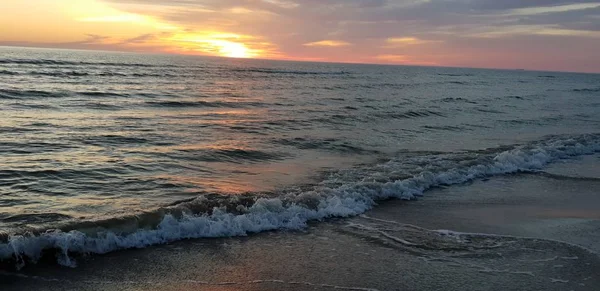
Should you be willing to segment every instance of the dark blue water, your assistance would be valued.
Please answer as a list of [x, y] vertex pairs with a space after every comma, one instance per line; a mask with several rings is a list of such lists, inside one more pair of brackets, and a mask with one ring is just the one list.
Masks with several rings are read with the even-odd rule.
[[[241, 235], [269, 229], [302, 227], [307, 220], [360, 214], [374, 205], [376, 200], [392, 197], [409, 199], [434, 186], [461, 183], [486, 176], [538, 169], [557, 160], [598, 151], [600, 122], [600, 75], [523, 71], [311, 63], [15, 48], [0, 48], [0, 239], [0, 259], [24, 255], [35, 256], [41, 249], [58, 247], [72, 252], [105, 252], [121, 248], [145, 246], [190, 237]], [[61, 229], [43, 234], [47, 229]]]

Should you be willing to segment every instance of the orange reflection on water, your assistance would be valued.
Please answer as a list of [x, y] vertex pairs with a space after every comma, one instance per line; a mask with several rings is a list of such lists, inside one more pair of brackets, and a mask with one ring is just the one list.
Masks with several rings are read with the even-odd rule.
[[195, 193], [199, 190], [212, 191], [219, 193], [229, 194], [233, 195], [251, 192], [256, 192], [264, 190], [263, 187], [252, 182], [252, 178], [244, 179], [241, 177], [237, 178], [233, 176], [227, 179], [215, 179], [212, 177], [204, 176], [200, 173], [196, 176], [168, 175], [169, 174], [156, 176], [155, 178], [167, 180], [175, 184], [182, 184], [197, 187], [197, 189], [188, 189], [187, 192], [191, 193]]

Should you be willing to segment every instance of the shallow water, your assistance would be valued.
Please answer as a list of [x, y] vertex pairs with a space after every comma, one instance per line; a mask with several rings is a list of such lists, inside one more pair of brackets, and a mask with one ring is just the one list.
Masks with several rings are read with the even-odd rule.
[[[455, 184], [491, 175], [536, 170], [562, 159], [598, 152], [600, 141], [600, 75], [568, 73], [287, 62], [36, 49], [0, 48], [0, 226], [6, 243], [0, 245], [0, 258], [21, 254], [35, 257], [41, 249], [58, 247], [68, 251], [104, 252], [127, 247], [137, 247], [191, 237], [239, 235], [269, 229], [302, 227], [307, 220], [360, 214], [374, 205], [374, 201], [392, 197], [410, 199], [434, 186]], [[38, 233], [55, 228], [63, 229], [63, 233]], [[37, 235], [19, 236], [29, 230]]]

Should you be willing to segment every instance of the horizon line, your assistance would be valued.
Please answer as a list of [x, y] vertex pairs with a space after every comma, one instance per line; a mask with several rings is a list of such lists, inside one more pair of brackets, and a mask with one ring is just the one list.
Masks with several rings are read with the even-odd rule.
[[0, 48], [42, 49], [63, 50], [73, 51], [92, 52], [121, 53], [143, 55], [153, 55], [172, 56], [210, 58], [236, 60], [257, 60], [283, 62], [313, 63], [332, 64], [370, 65], [381, 66], [394, 66], [411, 67], [434, 68], [463, 69], [486, 70], [518, 71], [548, 73], [559, 73], [582, 74], [587, 74], [596, 75], [600, 74], [600, 70], [596, 72], [576, 71], [548, 70], [536, 69], [514, 68], [479, 67], [470, 67], [435, 65], [404, 64], [396, 63], [376, 63], [362, 62], [340, 61], [314, 60], [282, 59], [251, 57], [246, 58], [240, 57], [239, 58], [222, 56], [197, 54], [188, 54], [164, 52], [138, 51], [133, 51], [102, 49], [71, 48], [63, 47], [42, 46], [34, 45], [29, 46], [22, 44], [14, 45], [6, 44], [0, 44]]

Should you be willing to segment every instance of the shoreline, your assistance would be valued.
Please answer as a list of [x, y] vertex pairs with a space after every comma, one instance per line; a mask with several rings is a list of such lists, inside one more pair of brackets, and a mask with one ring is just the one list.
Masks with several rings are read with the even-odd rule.
[[[537, 172], [540, 168], [557, 163], [564, 164], [569, 160], [583, 160], [586, 154], [591, 157], [599, 150], [595, 135], [586, 135], [571, 139], [550, 139], [526, 146], [509, 149], [496, 149], [479, 153], [458, 162], [441, 155], [442, 159], [434, 154], [425, 160], [419, 157], [404, 158], [399, 165], [397, 159], [374, 167], [387, 179], [381, 180], [380, 174], [363, 177], [351, 172], [347, 173], [342, 172], [322, 182], [322, 187], [309, 191], [294, 192], [274, 198], [238, 201], [239, 196], [225, 199], [234, 202], [226, 205], [227, 209], [218, 209], [205, 216], [166, 214], [162, 216], [150, 215], [158, 224], [148, 228], [138, 228], [133, 233], [109, 232], [101, 233], [98, 237], [88, 236], [81, 232], [47, 232], [37, 236], [19, 236], [7, 243], [0, 244], [0, 254], [2, 258], [15, 258], [19, 263], [23, 257], [38, 258], [43, 251], [56, 249], [59, 263], [69, 266], [74, 265], [68, 253], [82, 253], [103, 254], [122, 249], [139, 248], [174, 242], [182, 239], [241, 236], [259, 232], [286, 229], [297, 230], [305, 227], [311, 221], [320, 221], [333, 217], [350, 217], [362, 214], [371, 209], [380, 201], [396, 198], [407, 200], [414, 200], [422, 196], [424, 191], [456, 185], [472, 184], [481, 179], [486, 182], [491, 177], [527, 172]], [[199, 208], [207, 210], [206, 196], [179, 205], [194, 213]], [[135, 226], [141, 223], [148, 225], [149, 221], [139, 221], [140, 217], [133, 217]], [[401, 179], [393, 178], [399, 173], [404, 173]], [[236, 215], [239, 210], [244, 214]]]
[[[497, 177], [450, 187], [433, 189], [423, 198], [416, 201], [388, 200], [362, 216], [345, 219], [332, 219], [319, 223], [312, 223], [304, 231], [277, 231], [255, 234], [245, 237], [185, 240], [166, 245], [117, 252], [80, 259], [76, 269], [43, 264], [26, 268], [20, 273], [0, 273], [2, 290], [34, 289], [39, 290], [311, 290], [331, 289], [352, 290], [546, 290], [598, 290], [600, 286], [600, 259], [596, 242], [600, 225], [600, 217], [573, 218], [573, 213], [585, 211], [590, 207], [600, 207], [595, 193], [600, 189], [600, 181], [593, 179], [583, 180], [554, 179], [548, 176], [532, 174], [517, 174]], [[546, 215], [548, 211], [566, 208], [573, 210]], [[578, 196], [565, 198], [563, 189], [572, 189], [568, 194]], [[435, 229], [450, 229], [457, 232], [434, 231]], [[591, 246], [592, 253], [585, 251]]]

